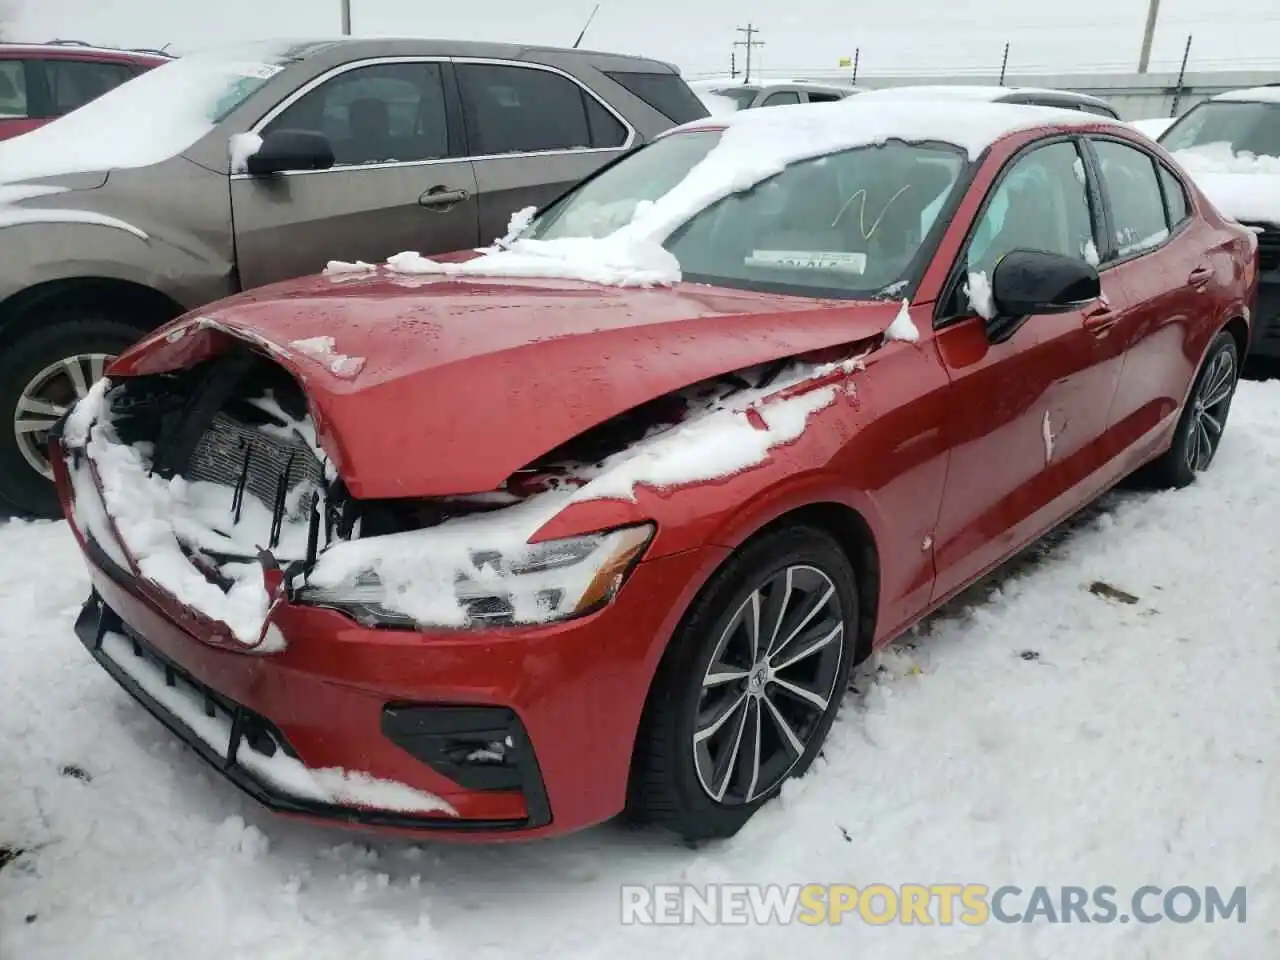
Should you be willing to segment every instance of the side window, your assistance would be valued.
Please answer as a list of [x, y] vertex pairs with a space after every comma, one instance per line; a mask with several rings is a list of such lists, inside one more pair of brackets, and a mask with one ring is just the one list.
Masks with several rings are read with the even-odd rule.
[[1094, 218], [1087, 188], [1084, 166], [1075, 142], [1062, 141], [1038, 147], [1016, 160], [1003, 176], [975, 229], [967, 251], [968, 273], [985, 273], [988, 278], [1000, 259], [1013, 249], [1030, 249], [1062, 254], [1097, 264], [1098, 258], [1095, 242]]
[[450, 156], [441, 65], [433, 62], [375, 64], [346, 71], [313, 89], [285, 109], [266, 126], [264, 133], [285, 129], [304, 130], [325, 134], [333, 147], [336, 166], [353, 166], [374, 163], [425, 161]]
[[588, 92], [576, 82], [558, 73], [529, 67], [463, 63], [457, 65], [465, 118], [473, 156], [621, 147], [627, 139], [627, 129]]
[[845, 98], [837, 94], [817, 92], [811, 91], [807, 93], [808, 102], [813, 103], [838, 102]]
[[53, 116], [62, 116], [82, 106], [132, 78], [135, 74], [128, 66], [118, 63], [54, 59], [43, 61], [45, 75]]
[[1103, 187], [1111, 213], [1115, 248], [1120, 257], [1132, 256], [1160, 245], [1168, 236], [1168, 225], [1163, 198], [1154, 160], [1146, 153], [1117, 141], [1096, 139], [1092, 143], [1098, 156]]
[[1157, 164], [1163, 190], [1168, 222], [1171, 229], [1186, 220], [1189, 214], [1189, 205], [1184, 188], [1175, 175], [1162, 164]]
[[24, 62], [19, 60], [0, 60], [0, 119], [26, 119], [29, 115], [26, 87]]
[[705, 117], [707, 111], [680, 75], [670, 74], [617, 72], [605, 72], [607, 76], [674, 122], [680, 124]]
[[762, 106], [774, 106], [796, 104], [801, 102], [799, 93], [794, 91], [780, 91], [770, 95], [763, 101]]

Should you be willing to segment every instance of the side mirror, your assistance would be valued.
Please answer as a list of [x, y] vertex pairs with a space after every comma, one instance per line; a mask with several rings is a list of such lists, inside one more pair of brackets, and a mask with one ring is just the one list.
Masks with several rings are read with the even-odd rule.
[[992, 299], [997, 317], [1011, 319], [1037, 314], [1048, 314], [1069, 312], [1101, 296], [1100, 278], [1096, 268], [1079, 258], [1044, 251], [1014, 250], [1005, 255], [996, 265], [991, 280]]
[[257, 151], [246, 160], [246, 170], [252, 176], [269, 176], [284, 172], [323, 170], [332, 167], [335, 161], [332, 146], [324, 135], [313, 131], [281, 129], [268, 133]]

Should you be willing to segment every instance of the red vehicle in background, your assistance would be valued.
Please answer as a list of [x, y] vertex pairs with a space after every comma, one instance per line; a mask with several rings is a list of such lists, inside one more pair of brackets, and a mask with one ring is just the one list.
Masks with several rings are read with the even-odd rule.
[[55, 41], [47, 44], [0, 44], [0, 140], [6, 140], [28, 132], [74, 110], [132, 78], [172, 59], [162, 53], [98, 48], [71, 41]]

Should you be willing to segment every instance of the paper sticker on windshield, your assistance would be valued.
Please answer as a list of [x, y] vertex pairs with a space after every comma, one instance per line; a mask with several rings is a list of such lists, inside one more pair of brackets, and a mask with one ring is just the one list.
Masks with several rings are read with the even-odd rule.
[[242, 62], [226, 64], [225, 69], [234, 75], [263, 80], [268, 80], [282, 71], [283, 67], [264, 63]]
[[752, 267], [766, 267], [834, 271], [862, 275], [865, 270], [867, 257], [865, 253], [834, 251], [755, 250], [752, 255], [745, 259], [745, 265]]

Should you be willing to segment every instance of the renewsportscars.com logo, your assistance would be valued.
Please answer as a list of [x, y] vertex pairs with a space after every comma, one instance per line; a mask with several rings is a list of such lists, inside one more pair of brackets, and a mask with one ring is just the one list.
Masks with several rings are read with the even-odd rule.
[[843, 884], [768, 885], [750, 884], [714, 884], [625, 885], [620, 889], [623, 925], [680, 925], [685, 924], [734, 925], [836, 925], [847, 921], [876, 925], [982, 925], [993, 921], [1005, 924], [1050, 923], [1178, 923], [1246, 922], [1246, 887], [1236, 887], [1228, 893], [1216, 886], [1142, 886], [1123, 897], [1114, 886], [1021, 887], [956, 884], [874, 884], [861, 888]]

